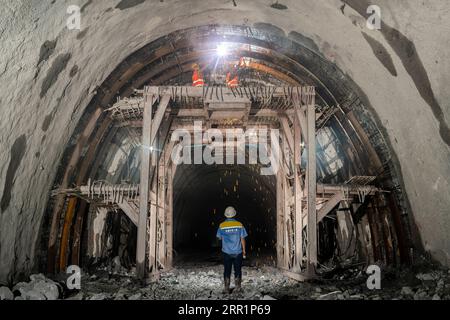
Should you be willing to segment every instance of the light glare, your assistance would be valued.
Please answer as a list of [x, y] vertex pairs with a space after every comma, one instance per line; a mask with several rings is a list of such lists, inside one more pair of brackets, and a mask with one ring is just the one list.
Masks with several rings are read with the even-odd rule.
[[225, 56], [229, 53], [228, 52], [226, 45], [222, 43], [217, 46], [217, 55], [221, 57]]

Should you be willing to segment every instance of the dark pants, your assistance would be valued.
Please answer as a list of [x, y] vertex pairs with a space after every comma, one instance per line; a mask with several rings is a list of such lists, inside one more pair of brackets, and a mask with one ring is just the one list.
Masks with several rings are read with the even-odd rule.
[[231, 277], [232, 267], [234, 267], [234, 270], [235, 278], [240, 278], [242, 277], [242, 273], [241, 269], [242, 269], [243, 254], [233, 255], [223, 253], [224, 273], [224, 278], [229, 278]]

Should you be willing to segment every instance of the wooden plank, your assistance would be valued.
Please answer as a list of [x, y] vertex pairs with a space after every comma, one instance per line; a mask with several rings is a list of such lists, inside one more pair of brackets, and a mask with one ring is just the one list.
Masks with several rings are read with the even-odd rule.
[[125, 200], [120, 203], [118, 203], [119, 208], [128, 216], [133, 223], [134, 224], [137, 226], [139, 225], [139, 213], [132, 207], [128, 201]]
[[143, 131], [142, 142], [143, 148], [141, 148], [140, 188], [140, 202], [137, 241], [136, 266], [137, 275], [140, 279], [144, 279], [146, 276], [146, 269], [145, 264], [146, 250], [147, 222], [149, 210], [150, 169], [151, 165], [151, 152], [149, 147], [145, 147], [151, 145], [152, 119], [152, 108], [154, 97], [149, 94], [145, 94], [143, 121]]
[[317, 224], [316, 201], [316, 192], [317, 188], [316, 183], [316, 127], [315, 107], [314, 98], [312, 103], [307, 106], [307, 127], [308, 145], [307, 180], [308, 189], [307, 200], [308, 220], [307, 235], [308, 233], [307, 258], [308, 260], [306, 273], [311, 277], [315, 272], [315, 268], [317, 264]]

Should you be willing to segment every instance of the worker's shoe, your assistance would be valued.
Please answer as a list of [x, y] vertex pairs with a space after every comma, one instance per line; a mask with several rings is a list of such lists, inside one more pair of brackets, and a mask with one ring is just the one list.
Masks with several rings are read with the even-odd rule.
[[240, 278], [235, 278], [235, 287], [234, 291], [238, 293], [242, 291], [241, 285], [242, 281], [242, 279]]
[[231, 279], [229, 278], [224, 278], [224, 288], [223, 293], [225, 294], [229, 294], [230, 292], [230, 285]]

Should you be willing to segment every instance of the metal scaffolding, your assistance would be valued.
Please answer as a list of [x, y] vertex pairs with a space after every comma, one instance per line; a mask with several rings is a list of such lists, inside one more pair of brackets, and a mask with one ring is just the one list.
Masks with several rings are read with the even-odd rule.
[[[300, 280], [316, 276], [318, 244], [317, 224], [343, 202], [362, 198], [382, 191], [370, 185], [375, 177], [354, 177], [342, 185], [330, 185], [316, 184], [316, 126], [321, 123], [321, 117], [331, 116], [318, 114], [315, 107], [315, 87], [241, 87], [232, 89], [224, 87], [146, 87], [131, 98], [119, 99], [115, 105], [106, 110], [113, 121], [125, 126], [142, 126], [140, 185], [111, 185], [100, 182], [91, 183], [74, 189], [60, 190], [58, 192], [80, 197], [89, 202], [121, 209], [136, 225], [138, 230], [136, 259], [137, 273], [140, 278], [157, 278], [160, 271], [172, 267], [173, 182], [176, 166], [171, 159], [172, 150], [177, 144], [169, 141], [169, 132], [181, 124], [167, 120], [187, 120], [204, 119], [207, 127], [212, 125], [219, 130], [230, 126], [245, 127], [259, 119], [258, 123], [281, 128], [281, 167], [277, 174], [277, 265], [291, 276]], [[302, 168], [301, 153], [306, 153], [306, 167]]]

